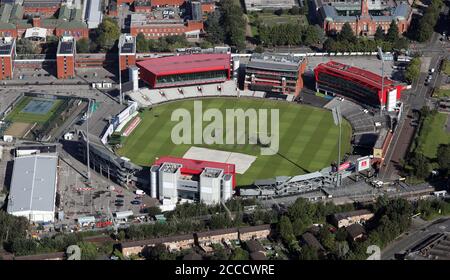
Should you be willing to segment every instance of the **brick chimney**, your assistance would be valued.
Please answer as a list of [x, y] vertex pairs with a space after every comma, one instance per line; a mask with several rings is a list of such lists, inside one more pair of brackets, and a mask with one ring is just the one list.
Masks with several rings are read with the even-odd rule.
[[39, 17], [35, 17], [32, 19], [32, 23], [33, 27], [40, 27], [41, 25], [41, 18]]

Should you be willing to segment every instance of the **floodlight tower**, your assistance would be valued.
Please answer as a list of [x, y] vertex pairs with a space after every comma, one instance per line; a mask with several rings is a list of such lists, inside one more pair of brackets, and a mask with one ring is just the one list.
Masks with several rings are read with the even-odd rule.
[[[381, 71], [382, 81], [381, 88], [382, 96], [384, 96], [384, 55], [381, 47], [377, 46], [378, 51], [381, 61]], [[382, 116], [382, 104], [380, 104], [380, 116]], [[388, 98], [388, 96], [385, 97]]]
[[336, 126], [339, 126], [339, 130], [338, 147], [338, 153], [337, 168], [336, 187], [339, 187], [341, 182], [340, 181], [340, 170], [339, 170], [341, 154], [341, 146], [342, 126], [342, 117], [340, 109], [340, 108], [339, 104], [338, 106], [333, 108], [332, 111], [333, 119]]

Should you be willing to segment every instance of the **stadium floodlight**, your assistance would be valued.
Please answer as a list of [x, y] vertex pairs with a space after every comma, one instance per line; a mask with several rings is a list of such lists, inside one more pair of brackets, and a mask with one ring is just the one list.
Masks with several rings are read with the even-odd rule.
[[338, 147], [338, 151], [337, 170], [336, 187], [340, 186], [340, 177], [339, 170], [341, 154], [341, 144], [342, 128], [341, 123], [342, 125], [342, 117], [340, 109], [340, 107], [339, 105], [335, 107], [332, 110], [333, 119], [336, 126], [339, 126], [339, 130]]
[[[381, 77], [382, 75], [381, 87], [382, 97], [384, 93], [384, 64], [385, 58], [381, 47], [378, 46], [377, 48], [380, 56], [381, 62]], [[382, 114], [382, 104], [380, 104], [380, 117]]]
[[332, 113], [335, 125], [337, 126], [340, 125], [340, 124], [342, 120], [341, 111], [340, 113], [340, 108], [339, 106], [332, 108]]

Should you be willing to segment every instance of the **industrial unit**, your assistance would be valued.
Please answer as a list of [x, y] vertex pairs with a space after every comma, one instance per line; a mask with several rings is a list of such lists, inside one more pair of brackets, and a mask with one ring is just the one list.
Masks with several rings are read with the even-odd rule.
[[58, 156], [55, 154], [41, 154], [37, 155], [18, 157], [14, 160], [14, 164], [7, 210], [8, 213], [17, 216], [22, 216], [28, 218], [30, 222], [39, 223], [53, 222], [55, 215], [55, 205], [57, 186], [57, 172]]
[[151, 196], [160, 200], [165, 205], [175, 205], [179, 200], [190, 201], [201, 201], [207, 204], [215, 204], [226, 201], [232, 197], [232, 191], [235, 185], [235, 165], [231, 164], [171, 157], [164, 157], [157, 160], [150, 170], [150, 180]]
[[319, 64], [314, 70], [316, 85], [316, 91], [324, 93], [328, 95], [337, 95], [347, 97], [359, 103], [378, 108], [384, 108], [388, 111], [392, 111], [397, 107], [397, 103], [400, 99], [402, 90], [404, 86], [400, 84], [396, 84], [391, 79], [387, 78], [382, 79], [382, 76], [366, 70], [334, 61]]
[[246, 67], [245, 82], [244, 88], [253, 90], [264, 91], [282, 94], [292, 94], [298, 96], [303, 86], [302, 74], [304, 73], [307, 63], [305, 58], [299, 57], [295, 57], [290, 55], [260, 54], [254, 53]]

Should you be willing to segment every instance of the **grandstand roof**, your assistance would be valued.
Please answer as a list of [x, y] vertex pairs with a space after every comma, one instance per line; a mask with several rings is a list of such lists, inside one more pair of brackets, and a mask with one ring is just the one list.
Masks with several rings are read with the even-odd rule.
[[189, 55], [185, 55], [155, 58], [142, 61], [136, 63], [139, 67], [144, 69], [157, 75], [164, 75], [188, 73], [203, 71], [222, 70], [230, 69], [230, 62], [231, 58], [229, 54], [193, 54]]
[[[318, 64], [317, 68], [327, 69], [341, 74], [349, 77], [350, 78], [354, 78], [370, 85], [376, 88], [381, 89], [382, 81], [382, 76], [372, 72], [356, 67], [348, 65], [334, 61], [328, 61], [330, 62]], [[391, 79], [384, 77], [384, 86], [386, 87], [394, 85], [394, 81], [390, 80]]]

